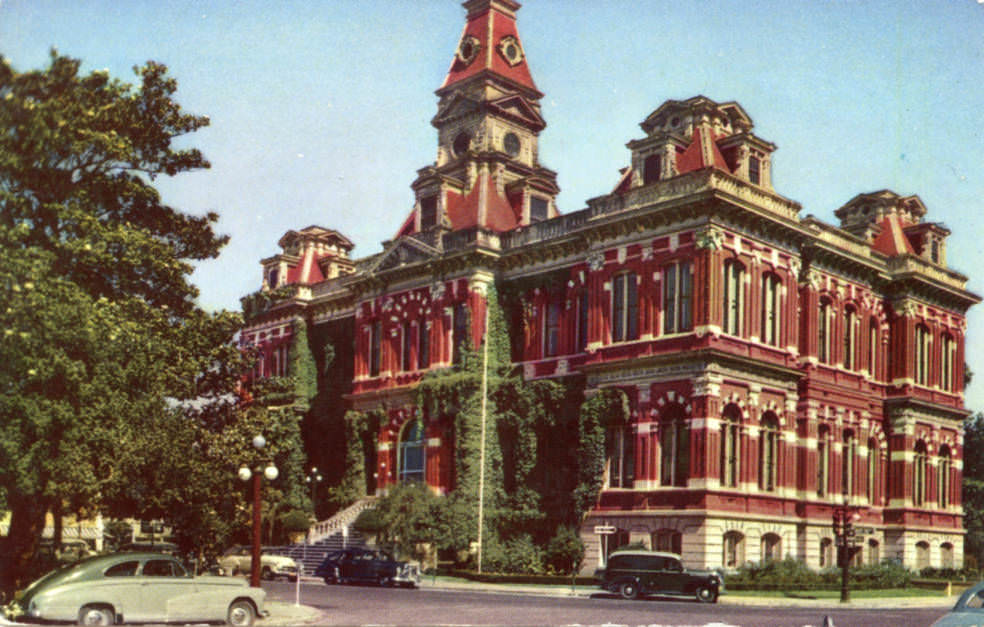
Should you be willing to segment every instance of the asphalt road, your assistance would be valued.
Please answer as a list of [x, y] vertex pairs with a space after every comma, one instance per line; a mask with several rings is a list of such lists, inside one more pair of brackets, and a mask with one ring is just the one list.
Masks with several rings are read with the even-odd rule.
[[[759, 607], [719, 604], [707, 605], [688, 600], [648, 600], [631, 601], [599, 595], [588, 598], [579, 598], [429, 589], [394, 589], [369, 586], [331, 586], [318, 583], [304, 583], [301, 587], [301, 603], [321, 609], [325, 618], [319, 624], [338, 625], [607, 625], [680, 627], [685, 626], [787, 627], [822, 626], [825, 616], [832, 620], [835, 627], [926, 627], [946, 611], [940, 608], [868, 609], [827, 609], [788, 607]], [[294, 603], [296, 586], [286, 583], [263, 583], [271, 598]]]

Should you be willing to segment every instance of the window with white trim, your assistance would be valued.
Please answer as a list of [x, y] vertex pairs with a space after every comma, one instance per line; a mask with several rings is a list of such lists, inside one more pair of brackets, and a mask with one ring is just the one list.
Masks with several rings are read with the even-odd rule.
[[637, 287], [638, 281], [636, 273], [628, 272], [613, 276], [612, 327], [612, 342], [618, 342], [638, 339], [638, 296]]
[[927, 457], [927, 448], [925, 442], [921, 440], [916, 443], [914, 450], [913, 469], [913, 481], [912, 494], [913, 504], [918, 507], [925, 505], [927, 489], [926, 483]]
[[685, 412], [682, 406], [676, 404], [670, 406], [664, 413], [659, 425], [660, 449], [660, 483], [664, 486], [677, 486], [686, 487], [689, 476], [689, 432]]
[[843, 365], [845, 369], [851, 370], [855, 370], [857, 366], [857, 327], [858, 317], [853, 307], [846, 307], [844, 313], [843, 353]]
[[774, 491], [777, 487], [777, 474], [780, 430], [778, 419], [775, 413], [770, 411], [763, 415], [759, 437], [760, 453], [760, 461], [759, 484], [760, 489], [767, 491]]
[[817, 326], [818, 332], [818, 358], [821, 363], [830, 363], [831, 357], [831, 312], [832, 308], [829, 300], [824, 299], [820, 301], [818, 316], [818, 322]]
[[930, 333], [928, 328], [922, 324], [916, 326], [915, 349], [915, 367], [916, 383], [920, 385], [927, 385], [929, 380], [929, 373]]
[[949, 334], [944, 334], [941, 339], [941, 351], [940, 386], [944, 391], [951, 392], [955, 391], [957, 387], [955, 383], [954, 370], [956, 351], [956, 343], [953, 337]]
[[841, 481], [842, 485], [841, 491], [844, 496], [849, 497], [853, 495], [855, 470], [855, 462], [857, 454], [857, 443], [853, 430], [845, 430], [843, 436], [841, 473], [842, 477]]
[[663, 332], [667, 334], [679, 333], [691, 330], [692, 326], [692, 286], [691, 263], [687, 261], [681, 261], [665, 266], [663, 274]]
[[744, 309], [744, 266], [736, 260], [730, 258], [724, 262], [724, 287], [723, 310], [723, 329], [724, 333], [737, 336], [742, 336]]
[[425, 477], [425, 448], [424, 431], [422, 423], [416, 419], [405, 425], [399, 447], [399, 474], [398, 478], [401, 483], [408, 482], [423, 482]]
[[377, 320], [370, 325], [370, 336], [369, 377], [378, 377], [380, 372], [381, 350], [381, 342], [382, 328], [381, 321]]
[[952, 499], [952, 460], [949, 446], [944, 445], [940, 448], [938, 460], [938, 504], [940, 509], [946, 509], [951, 505]]
[[817, 447], [817, 496], [826, 496], [829, 490], [830, 462], [831, 449], [830, 442], [830, 429], [825, 425], [821, 425], [818, 430]]
[[635, 437], [629, 424], [620, 424], [609, 429], [608, 446], [608, 479], [607, 486], [613, 488], [632, 488], [634, 476], [634, 447]]
[[770, 345], [779, 346], [781, 341], [780, 333], [781, 315], [781, 299], [782, 283], [779, 277], [772, 273], [768, 273], [763, 276], [762, 283], [762, 308], [761, 341]]
[[725, 408], [722, 415], [721, 434], [721, 485], [725, 487], [737, 487], [739, 483], [740, 460], [741, 454], [741, 410], [735, 403], [730, 403]]
[[544, 308], [545, 314], [543, 318], [543, 356], [548, 357], [559, 355], [561, 304], [555, 302], [551, 302], [546, 304]]

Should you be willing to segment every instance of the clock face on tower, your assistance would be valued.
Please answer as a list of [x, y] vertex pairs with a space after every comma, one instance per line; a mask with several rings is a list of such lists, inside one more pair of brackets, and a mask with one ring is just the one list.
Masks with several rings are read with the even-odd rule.
[[511, 131], [505, 134], [503, 141], [503, 146], [507, 154], [515, 158], [519, 154], [520, 148], [520, 141], [517, 135]]

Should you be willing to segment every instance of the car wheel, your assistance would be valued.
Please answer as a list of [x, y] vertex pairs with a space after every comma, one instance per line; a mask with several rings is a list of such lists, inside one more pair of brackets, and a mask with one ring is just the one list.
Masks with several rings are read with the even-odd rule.
[[250, 627], [254, 624], [255, 616], [255, 612], [252, 604], [248, 601], [240, 599], [233, 602], [228, 608], [226, 623], [233, 627]]
[[269, 567], [263, 567], [261, 573], [261, 578], [265, 580], [269, 580], [274, 579], [272, 571]]
[[637, 598], [639, 594], [639, 589], [637, 583], [633, 581], [623, 582], [619, 587], [619, 591], [622, 597], [626, 599], [633, 600]]
[[377, 584], [381, 587], [387, 587], [391, 586], [393, 582], [391, 578], [387, 576], [381, 576], [377, 578]]
[[80, 610], [78, 618], [78, 625], [100, 626], [109, 626], [115, 624], [115, 616], [114, 612], [111, 608], [91, 606], [85, 606]]
[[697, 588], [695, 597], [698, 601], [704, 603], [714, 603], [717, 599], [717, 592], [707, 586], [702, 586]]

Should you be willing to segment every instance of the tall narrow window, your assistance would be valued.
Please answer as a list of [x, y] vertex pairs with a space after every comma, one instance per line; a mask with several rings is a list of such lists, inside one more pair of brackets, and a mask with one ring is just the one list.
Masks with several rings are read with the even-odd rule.
[[412, 335], [410, 322], [402, 322], [401, 334], [401, 370], [405, 372], [412, 369], [411, 355], [412, 341]]
[[762, 562], [768, 562], [778, 560], [781, 556], [781, 539], [779, 535], [771, 532], [763, 535], [762, 538]]
[[857, 451], [857, 443], [852, 430], [845, 430], [843, 438], [843, 442], [841, 472], [842, 495], [849, 497], [853, 496], [854, 488], [855, 462]]
[[421, 231], [437, 225], [437, 195], [424, 197], [420, 199], [420, 215]]
[[382, 334], [381, 321], [378, 320], [373, 322], [370, 328], [370, 345], [369, 368], [369, 376], [374, 377], [378, 376], [380, 371], [381, 351], [381, 336]]
[[543, 348], [543, 354], [547, 357], [555, 356], [559, 353], [561, 305], [558, 303], [548, 303], [545, 307], [545, 315], [543, 318], [543, 339], [544, 343]]
[[949, 392], [953, 392], [956, 388], [954, 381], [954, 367], [956, 348], [956, 344], [952, 336], [948, 334], [943, 334], [941, 344], [941, 354], [940, 383], [943, 390]]
[[759, 158], [754, 156], [749, 156], [748, 167], [749, 181], [755, 185], [759, 185], [761, 180], [761, 163]]
[[822, 497], [827, 495], [829, 487], [830, 438], [829, 428], [825, 426], [820, 426], [818, 431], [817, 448], [817, 495]]
[[873, 379], [878, 379], [878, 359], [879, 333], [877, 320], [872, 319], [870, 323], [869, 330], [869, 371]]
[[608, 487], [617, 488], [631, 488], [634, 476], [634, 439], [632, 431], [629, 425], [622, 424], [614, 426], [609, 430], [608, 445], [608, 462], [609, 468]]
[[414, 420], [405, 427], [399, 450], [399, 474], [398, 478], [400, 482], [423, 482], [425, 469], [425, 452], [424, 431], [421, 422]]
[[949, 447], [946, 444], [940, 447], [938, 463], [938, 504], [940, 509], [945, 509], [949, 507], [952, 501], [951, 491], [952, 489], [952, 479], [951, 475], [952, 467], [952, 461]]
[[879, 469], [879, 460], [880, 452], [876, 438], [869, 438], [867, 445], [867, 460], [866, 497], [869, 504], [876, 505], [877, 492], [876, 494]]
[[638, 339], [638, 310], [637, 275], [633, 273], [625, 273], [617, 275], [613, 278], [612, 339], [616, 342]]
[[929, 362], [930, 334], [928, 328], [921, 324], [916, 327], [915, 356], [916, 383], [922, 385], [927, 385], [929, 376]]
[[724, 534], [723, 543], [723, 563], [726, 568], [737, 568], [744, 563], [744, 535], [737, 531], [730, 531]]
[[421, 320], [418, 329], [418, 349], [417, 353], [418, 369], [428, 369], [430, 365], [430, 322]]
[[852, 308], [846, 308], [844, 314], [844, 323], [843, 346], [844, 353], [843, 358], [843, 364], [845, 369], [852, 370], [856, 369], [857, 333], [857, 316], [855, 312]]
[[912, 491], [913, 499], [913, 503], [916, 507], [925, 505], [926, 493], [926, 479], [927, 451], [925, 442], [921, 440], [916, 443], [914, 451], [913, 470], [913, 487]]
[[691, 263], [682, 261], [667, 266], [664, 270], [664, 297], [663, 301], [664, 309], [664, 325], [663, 332], [669, 334], [690, 331], [692, 323], [692, 288]]
[[818, 315], [818, 358], [821, 363], [830, 363], [831, 352], [830, 337], [831, 330], [830, 320], [831, 306], [829, 301], [823, 300], [820, 304]]
[[779, 438], [779, 425], [777, 417], [773, 412], [768, 412], [763, 416], [760, 434], [760, 469], [759, 488], [766, 491], [774, 491], [777, 485], [778, 450]]
[[577, 352], [581, 352], [585, 351], [588, 343], [588, 311], [589, 303], [587, 290], [583, 290], [578, 297], [578, 309], [576, 341], [577, 348]]
[[454, 306], [453, 313], [452, 346], [452, 363], [456, 365], [461, 364], [462, 352], [467, 340], [468, 326], [468, 306], [463, 303], [459, 303]]
[[643, 184], [649, 184], [659, 180], [661, 167], [661, 157], [656, 153], [645, 158], [643, 169]]
[[730, 259], [724, 262], [724, 282], [723, 319], [724, 333], [738, 336], [742, 335], [744, 304], [744, 268], [738, 261]]
[[739, 478], [741, 447], [740, 435], [741, 409], [733, 403], [725, 407], [722, 418], [721, 435], [721, 485], [725, 487], [737, 487], [739, 483]]
[[780, 345], [781, 297], [781, 281], [777, 275], [769, 273], [764, 276], [762, 282], [762, 318], [761, 339], [764, 343], [776, 346]]
[[665, 416], [660, 422], [660, 480], [662, 486], [686, 486], [689, 474], [689, 435], [685, 412], [680, 405], [673, 405], [665, 412]]

